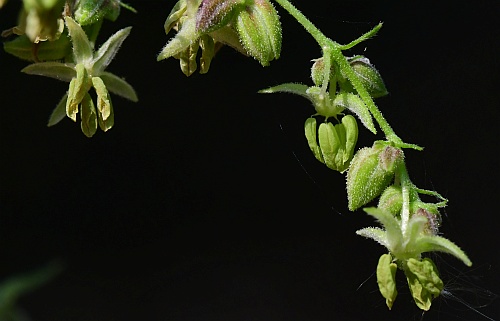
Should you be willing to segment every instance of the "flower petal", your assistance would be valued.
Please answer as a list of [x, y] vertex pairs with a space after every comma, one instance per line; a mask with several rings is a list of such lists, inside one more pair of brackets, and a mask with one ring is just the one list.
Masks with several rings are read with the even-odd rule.
[[418, 239], [416, 245], [421, 252], [425, 252], [438, 251], [447, 253], [452, 255], [461, 260], [464, 264], [468, 266], [472, 266], [472, 262], [464, 252], [459, 247], [449, 240], [443, 237], [437, 236], [425, 236]]
[[72, 78], [76, 78], [76, 72], [74, 64], [67, 63], [53, 62], [43, 62], [39, 63], [35, 63], [27, 66], [20, 71], [32, 75], [37, 75], [49, 77], [64, 81], [70, 82]]
[[109, 38], [99, 49], [96, 53], [92, 63], [93, 74], [98, 75], [107, 67], [115, 56], [123, 42], [127, 37], [130, 33], [131, 27], [127, 27], [118, 31]]
[[68, 95], [67, 93], [66, 93], [52, 112], [49, 118], [49, 120], [47, 126], [50, 127], [57, 124], [58, 123], [66, 116], [66, 102]]
[[86, 34], [83, 30], [81, 26], [70, 17], [66, 17], [66, 24], [72, 41], [73, 47], [73, 52], [75, 63], [85, 63], [91, 60], [93, 55], [93, 52], [91, 44]]
[[133, 87], [127, 82], [123, 79], [111, 73], [107, 72], [103, 72], [100, 76], [106, 87], [109, 91], [120, 96], [135, 102], [139, 101], [137, 95]]

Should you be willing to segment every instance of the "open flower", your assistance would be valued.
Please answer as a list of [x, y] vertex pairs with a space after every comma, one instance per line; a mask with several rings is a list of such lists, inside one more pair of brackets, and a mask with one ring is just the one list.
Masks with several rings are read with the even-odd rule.
[[364, 208], [367, 213], [377, 219], [384, 228], [371, 227], [358, 230], [357, 234], [374, 240], [387, 248], [390, 253], [382, 255], [377, 268], [377, 280], [381, 294], [386, 298], [387, 307], [391, 308], [397, 295], [395, 273], [395, 266], [399, 267], [404, 271], [412, 295], [417, 306], [423, 310], [429, 310], [433, 299], [439, 295], [443, 288], [443, 283], [439, 277], [437, 268], [430, 258], [421, 258], [421, 253], [436, 251], [452, 254], [469, 267], [472, 263], [465, 253], [456, 245], [446, 238], [436, 235], [436, 231], [428, 227], [434, 223], [429, 221], [434, 217], [427, 215], [422, 215], [419, 210], [411, 216], [405, 229], [401, 219], [389, 212], [378, 208]]
[[[34, 63], [21, 70], [28, 74], [45, 76], [70, 82], [69, 89], [55, 109], [49, 119], [48, 126], [56, 125], [65, 115], [75, 121], [79, 110], [81, 114], [81, 127], [84, 134], [89, 137], [93, 136], [97, 129], [97, 123], [103, 131], [109, 130], [114, 125], [114, 116], [109, 91], [135, 102], [138, 100], [135, 90], [123, 79], [111, 73], [104, 71], [116, 54], [119, 48], [130, 32], [131, 27], [121, 29], [113, 35], [95, 52], [87, 36], [79, 24], [70, 17], [66, 17], [66, 24], [73, 46], [73, 63], [49, 62]], [[97, 95], [97, 111], [88, 92], [92, 86], [95, 90]]]

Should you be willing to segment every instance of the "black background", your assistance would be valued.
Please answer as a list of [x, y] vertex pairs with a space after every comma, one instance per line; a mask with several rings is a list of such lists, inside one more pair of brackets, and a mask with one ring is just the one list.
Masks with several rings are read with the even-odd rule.
[[[332, 1], [325, 5], [317, 1], [294, 1], [328, 36], [341, 43], [349, 42], [383, 20], [384, 26], [375, 40], [366, 41], [348, 54], [366, 54], [382, 73], [390, 94], [376, 101], [386, 117], [403, 140], [425, 146], [425, 152], [406, 151], [407, 163], [413, 181], [421, 188], [435, 189], [451, 200], [444, 213], [442, 232], [467, 252], [475, 265], [468, 269], [450, 255], [434, 255], [447, 290], [424, 315], [414, 306], [402, 276], [399, 280], [400, 294], [391, 312], [378, 292], [373, 274], [378, 258], [386, 249], [354, 234], [357, 229], [376, 224], [364, 212], [347, 212], [344, 177], [314, 161], [303, 136], [303, 121], [314, 112], [309, 102], [295, 95], [257, 95], [259, 89], [285, 82], [309, 82], [310, 60], [321, 56], [316, 43], [280, 8], [284, 30], [283, 56], [266, 69], [226, 47], [219, 52], [208, 75], [183, 76], [175, 59], [156, 63], [156, 55], [172, 35], [164, 35], [163, 23], [175, 1], [134, 1], [138, 14], [124, 11], [116, 23], [107, 22], [99, 38], [101, 42], [118, 29], [132, 24], [133, 30], [108, 70], [127, 79], [136, 88], [140, 101], [136, 104], [114, 97], [115, 127], [107, 133], [98, 132], [91, 140], [84, 137], [78, 125], [66, 119], [52, 129], [45, 126], [49, 114], [67, 88], [67, 84], [48, 78], [24, 75], [18, 71], [27, 64], [1, 52], [0, 121], [0, 238], [0, 279], [18, 273], [31, 271], [54, 259], [64, 261], [65, 271], [47, 285], [21, 299], [19, 304], [35, 321], [82, 320], [239, 320], [475, 320], [500, 319], [500, 301], [492, 294], [500, 292], [498, 181], [499, 64], [498, 51], [500, 7], [496, 1]], [[1, 30], [15, 25], [18, 3], [12, 0], [0, 12]], [[361, 129], [359, 146], [369, 145], [376, 137]]]

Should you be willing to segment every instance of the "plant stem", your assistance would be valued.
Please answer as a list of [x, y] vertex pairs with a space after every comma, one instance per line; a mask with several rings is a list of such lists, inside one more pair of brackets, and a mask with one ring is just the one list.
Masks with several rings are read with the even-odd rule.
[[404, 143], [396, 134], [375, 104], [353, 69], [343, 54], [342, 50], [351, 48], [355, 45], [375, 35], [381, 27], [381, 23], [357, 39], [346, 45], [341, 45], [327, 37], [299, 10], [288, 0], [274, 0], [302, 25], [305, 29], [317, 42], [321, 47], [324, 55], [331, 52], [331, 57], [339, 66], [341, 72], [345, 74], [375, 119], [388, 140], [398, 147], [405, 148], [411, 148], [419, 150], [424, 149], [416, 145]]
[[274, 0], [282, 7], [293, 17], [294, 17], [317, 42], [322, 48], [328, 45], [329, 39], [299, 10], [287, 0]]
[[337, 62], [342, 71], [347, 77], [352, 84], [355, 89], [379, 125], [388, 140], [397, 144], [402, 142], [400, 138], [396, 135], [392, 128], [383, 116], [382, 114], [376, 106], [371, 97], [359, 79], [354, 70], [345, 57], [342, 53], [341, 46], [336, 43], [332, 42], [331, 45], [333, 47], [331, 52], [332, 52], [333, 59]]
[[403, 201], [401, 213], [401, 228], [403, 236], [405, 236], [407, 232], [408, 223], [410, 218], [410, 190], [413, 186], [413, 184], [410, 180], [405, 163], [399, 164], [397, 171], [396, 176], [400, 183], [401, 184]]

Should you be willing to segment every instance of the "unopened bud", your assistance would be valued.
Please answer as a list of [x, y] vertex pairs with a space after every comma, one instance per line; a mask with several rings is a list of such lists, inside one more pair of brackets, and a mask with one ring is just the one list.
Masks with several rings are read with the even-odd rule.
[[424, 227], [423, 233], [429, 235], [435, 235], [438, 233], [440, 224], [441, 224], [441, 218], [439, 212], [433, 213], [427, 209], [419, 208], [413, 215], [425, 217], [427, 220], [427, 222]]
[[399, 149], [376, 141], [371, 148], [364, 148], [359, 150], [353, 158], [347, 176], [347, 183], [348, 205], [349, 209], [353, 211], [366, 204], [381, 194], [391, 182], [394, 176], [395, 171], [398, 165], [403, 159], [403, 152]]
[[388, 94], [386, 87], [380, 74], [370, 62], [368, 58], [362, 56], [358, 56], [351, 60], [350, 63], [355, 72], [365, 88], [366, 88], [371, 97], [375, 98], [384, 96]]
[[252, 5], [247, 6], [245, 9], [238, 13], [236, 20], [236, 29], [244, 48], [248, 54], [260, 62], [263, 66], [267, 66], [271, 60], [278, 59], [280, 55], [282, 38], [281, 27], [278, 14], [273, 5], [267, 0], [255, 0]]
[[82, 0], [78, 2], [78, 4], [74, 16], [75, 20], [82, 26], [91, 24], [95, 23], [104, 18], [113, 21], [117, 19], [120, 13], [120, 0]]
[[379, 199], [378, 205], [377, 207], [388, 212], [389, 212], [395, 216], [400, 214], [402, 209], [403, 202], [402, 191], [401, 187], [393, 185], [388, 187], [387, 187], [381, 195]]
[[311, 68], [311, 77], [313, 81], [316, 86], [322, 86], [323, 83], [325, 79], [325, 67], [324, 60], [323, 58], [319, 58], [312, 61], [314, 61], [314, 62]]
[[218, 29], [224, 26], [230, 22], [234, 16], [235, 12], [244, 8], [245, 0], [203, 0], [196, 14], [196, 28], [198, 32], [207, 33]]

